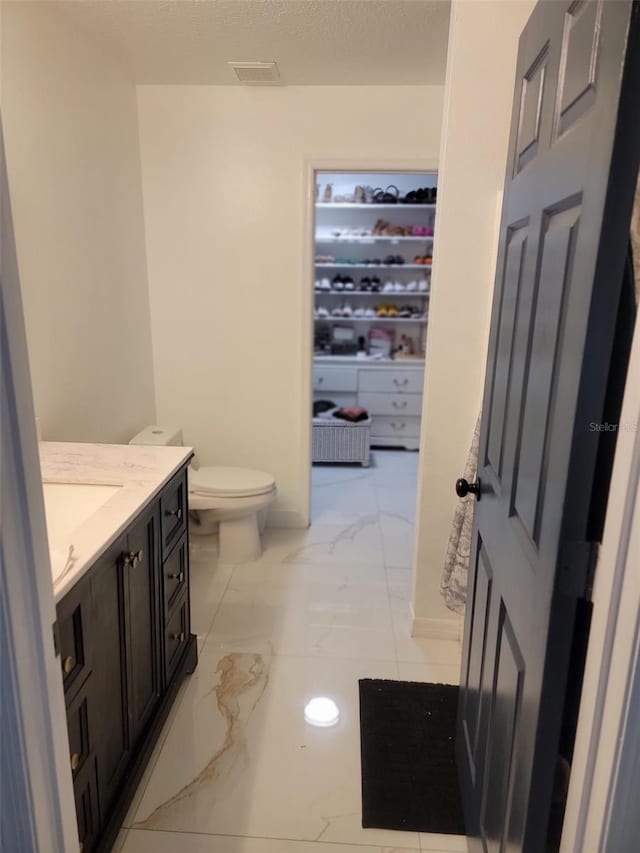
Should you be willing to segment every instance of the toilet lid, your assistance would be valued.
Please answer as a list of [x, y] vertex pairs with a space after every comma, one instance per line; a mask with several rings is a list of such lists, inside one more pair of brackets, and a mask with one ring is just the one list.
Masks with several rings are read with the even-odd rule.
[[275, 486], [274, 476], [264, 472], [250, 469], [230, 467], [202, 467], [197, 470], [189, 469], [189, 489], [194, 493], [204, 495], [248, 497], [262, 494], [272, 491]]

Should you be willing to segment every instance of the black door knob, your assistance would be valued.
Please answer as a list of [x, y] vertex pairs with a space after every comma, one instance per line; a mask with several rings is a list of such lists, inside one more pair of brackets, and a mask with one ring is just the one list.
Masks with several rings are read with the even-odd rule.
[[470, 493], [476, 495], [477, 500], [480, 500], [481, 492], [481, 483], [479, 479], [474, 483], [469, 483], [464, 477], [456, 480], [455, 486], [456, 494], [461, 498], [466, 496]]

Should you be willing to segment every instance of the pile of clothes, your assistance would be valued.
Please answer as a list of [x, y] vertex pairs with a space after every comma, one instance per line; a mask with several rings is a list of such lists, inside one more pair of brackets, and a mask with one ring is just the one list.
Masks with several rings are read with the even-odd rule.
[[354, 423], [358, 423], [369, 419], [368, 411], [364, 408], [359, 406], [341, 407], [337, 406], [334, 402], [327, 400], [318, 400], [313, 402], [313, 417], [318, 419], [329, 420], [337, 419]]

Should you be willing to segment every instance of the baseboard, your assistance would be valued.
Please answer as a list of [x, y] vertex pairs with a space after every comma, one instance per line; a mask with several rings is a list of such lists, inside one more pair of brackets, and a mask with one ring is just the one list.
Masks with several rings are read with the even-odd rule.
[[308, 521], [302, 513], [296, 510], [274, 508], [269, 511], [267, 523], [267, 528], [292, 529], [303, 529], [309, 526]]
[[411, 607], [412, 626], [411, 633], [412, 637], [435, 639], [443, 639], [460, 641], [462, 639], [463, 621], [461, 618], [442, 619], [423, 617], [416, 617]]

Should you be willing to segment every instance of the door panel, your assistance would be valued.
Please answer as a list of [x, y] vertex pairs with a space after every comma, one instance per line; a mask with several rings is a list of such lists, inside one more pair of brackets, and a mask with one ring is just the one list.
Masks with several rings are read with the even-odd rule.
[[640, 147], [626, 144], [625, 180], [613, 179], [614, 150], [620, 149], [621, 115], [636, 110], [632, 86], [624, 81], [627, 38], [638, 39], [638, 12], [627, 2], [541, 0], [520, 39], [484, 398], [478, 471], [482, 487], [475, 518], [474, 548], [471, 556], [456, 747], [462, 798], [471, 850], [544, 850], [565, 705], [576, 698], [567, 695], [578, 598], [584, 594], [589, 560], [589, 518], [599, 438], [587, 425], [603, 417]]
[[[120, 783], [129, 755], [126, 695], [124, 633], [124, 621], [121, 555], [126, 543], [124, 538], [115, 543], [98, 562], [92, 574], [91, 587], [92, 633], [96, 665], [91, 676], [90, 687], [94, 712], [91, 720], [92, 740], [91, 746], [96, 755], [100, 808], [102, 815], [106, 813]], [[101, 713], [105, 708], [109, 709], [109, 714]]]
[[127, 554], [125, 560], [125, 588], [127, 605], [128, 705], [131, 745], [133, 749], [160, 696], [160, 670], [161, 660], [159, 631], [161, 623], [159, 597], [160, 588], [158, 574], [159, 517], [155, 507], [153, 513], [145, 515], [131, 530], [127, 538]]

